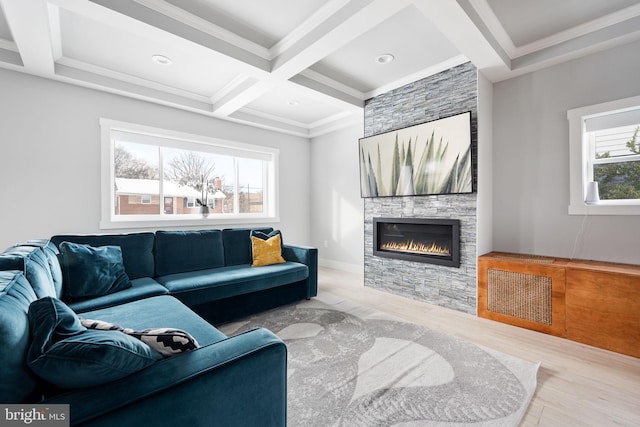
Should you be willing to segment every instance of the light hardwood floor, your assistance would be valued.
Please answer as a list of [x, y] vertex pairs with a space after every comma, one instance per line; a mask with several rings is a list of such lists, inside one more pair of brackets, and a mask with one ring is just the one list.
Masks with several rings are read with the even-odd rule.
[[320, 267], [318, 300], [351, 311], [374, 309], [391, 314], [408, 321], [423, 325], [532, 362], [541, 362], [536, 392], [521, 425], [558, 427], [571, 426], [640, 426], [640, 359], [611, 352], [540, 333], [504, 324], [364, 287], [362, 275]]

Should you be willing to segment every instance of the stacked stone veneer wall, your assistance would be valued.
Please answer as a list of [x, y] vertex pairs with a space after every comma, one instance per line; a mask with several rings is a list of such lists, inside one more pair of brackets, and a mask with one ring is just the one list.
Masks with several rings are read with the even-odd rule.
[[[365, 136], [370, 136], [461, 113], [471, 110], [471, 128], [473, 159], [473, 194], [371, 198], [365, 198], [364, 220], [365, 286], [469, 313], [476, 314], [476, 294], [477, 272], [476, 263], [477, 149], [477, 70], [470, 62], [367, 100], [365, 107]], [[455, 268], [373, 256], [373, 217], [447, 218], [460, 220], [460, 268]]]

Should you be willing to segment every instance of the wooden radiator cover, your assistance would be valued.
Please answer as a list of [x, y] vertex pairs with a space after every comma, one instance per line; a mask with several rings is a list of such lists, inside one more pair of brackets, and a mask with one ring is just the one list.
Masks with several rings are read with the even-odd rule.
[[640, 266], [506, 253], [492, 252], [478, 258], [478, 316], [546, 333], [640, 358]]
[[494, 253], [478, 258], [478, 316], [558, 336], [563, 336], [565, 328], [564, 291], [565, 283], [565, 273], [563, 262], [557, 263], [554, 258], [513, 254]]

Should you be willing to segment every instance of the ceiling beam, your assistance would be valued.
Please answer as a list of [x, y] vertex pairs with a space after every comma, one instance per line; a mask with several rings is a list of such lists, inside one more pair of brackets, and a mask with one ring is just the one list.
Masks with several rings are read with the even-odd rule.
[[43, 0], [0, 0], [0, 5], [4, 13], [14, 41], [20, 54], [21, 60], [25, 70], [33, 74], [50, 77], [54, 72], [54, 60], [47, 2]]
[[410, 4], [410, 0], [352, 0], [314, 28], [310, 28], [306, 35], [302, 37], [296, 42], [281, 52], [272, 60], [271, 74], [281, 79], [289, 79], [305, 70], [330, 54], [381, 23]]
[[491, 33], [468, 0], [445, 1], [439, 0], [413, 0], [413, 3], [434, 26], [465, 56], [479, 69], [482, 69], [485, 76], [493, 81], [499, 76], [506, 74], [511, 70], [511, 60]]
[[275, 84], [267, 80], [260, 80], [248, 78], [229, 91], [214, 103], [213, 108], [213, 113], [218, 116], [228, 116], [273, 89]]

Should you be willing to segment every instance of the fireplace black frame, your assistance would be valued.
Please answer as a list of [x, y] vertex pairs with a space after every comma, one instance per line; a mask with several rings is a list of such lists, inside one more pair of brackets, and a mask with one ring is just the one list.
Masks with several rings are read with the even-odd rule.
[[[459, 268], [460, 264], [460, 221], [456, 219], [424, 218], [373, 218], [373, 255], [383, 257], [403, 260], [420, 262]], [[451, 226], [452, 238], [450, 256], [437, 256], [426, 254], [415, 254], [402, 252], [382, 250], [378, 249], [378, 244], [379, 223], [384, 224], [388, 223], [409, 224], [434, 225], [442, 225]]]

